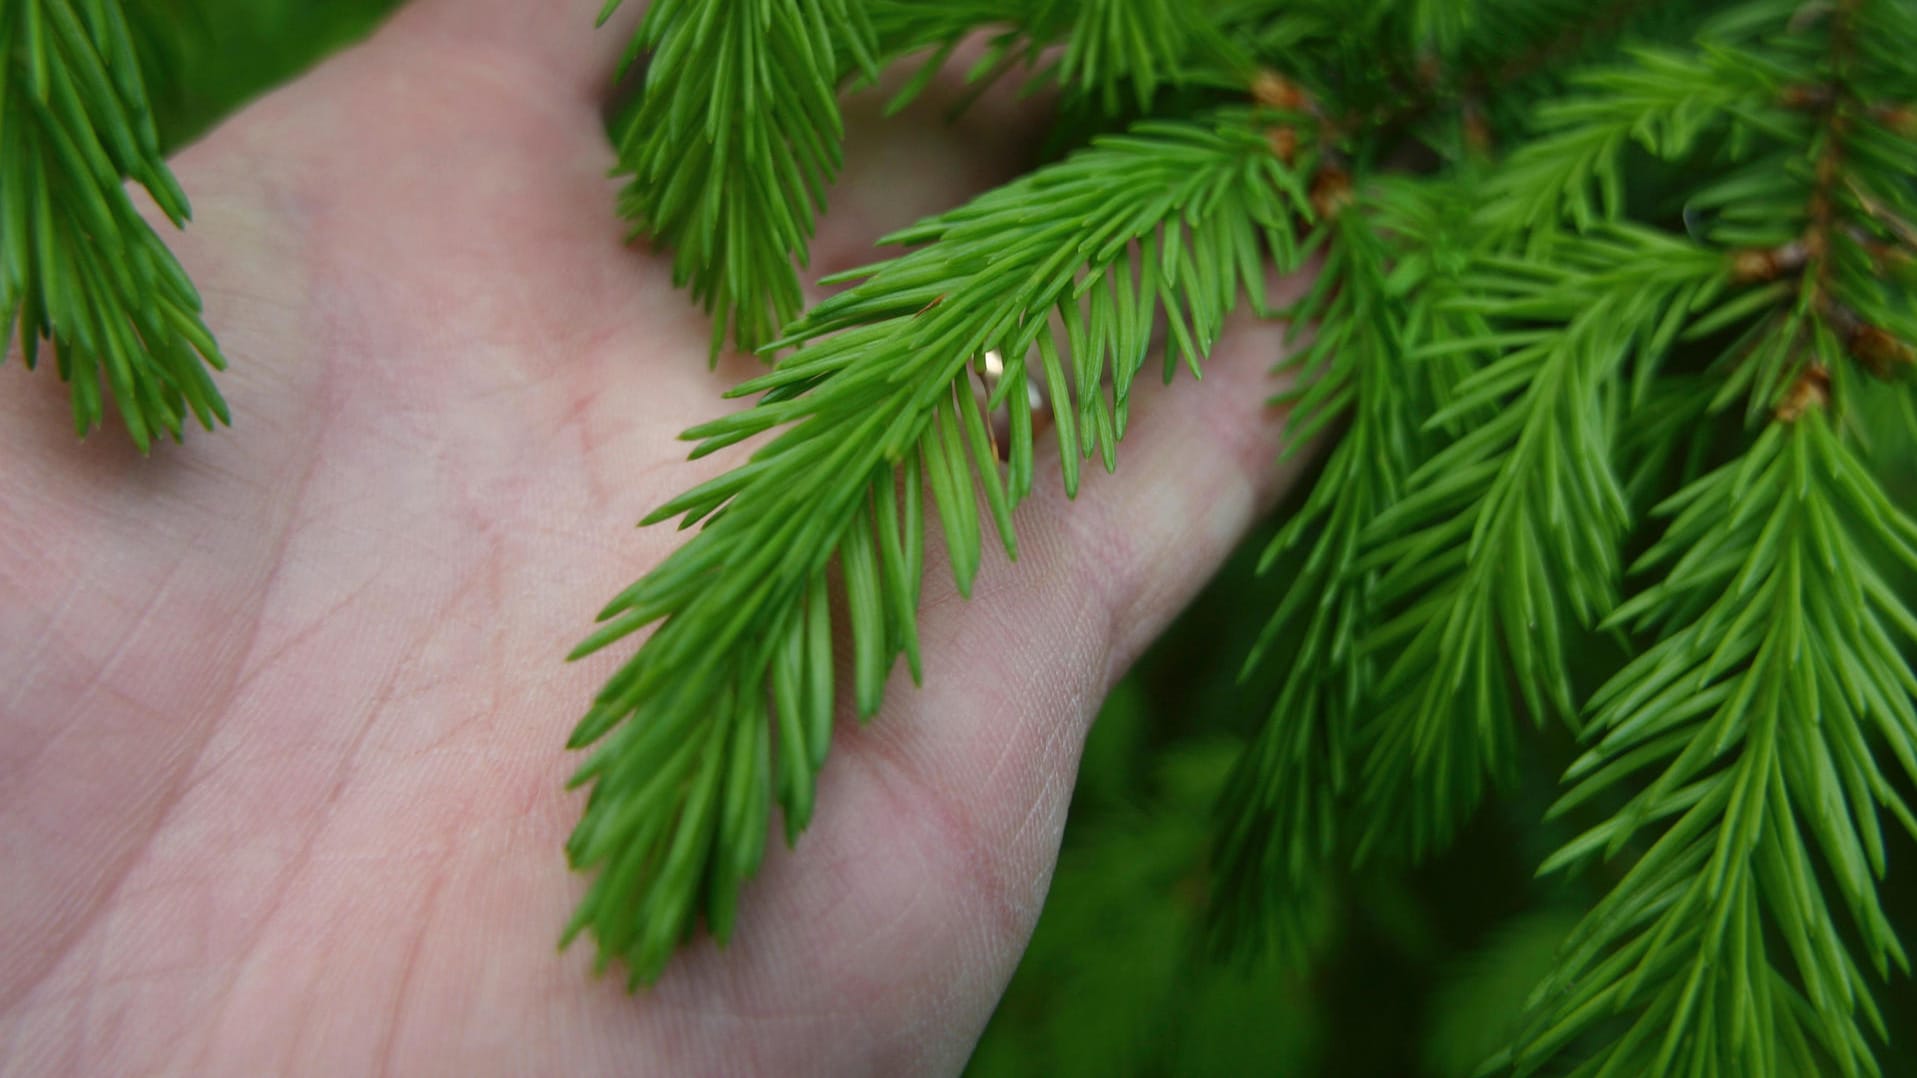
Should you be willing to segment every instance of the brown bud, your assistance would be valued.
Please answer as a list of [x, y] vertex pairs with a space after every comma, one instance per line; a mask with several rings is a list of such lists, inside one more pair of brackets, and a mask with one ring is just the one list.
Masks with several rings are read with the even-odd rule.
[[1464, 112], [1462, 118], [1462, 132], [1466, 147], [1473, 152], [1481, 154], [1490, 152], [1492, 145], [1492, 136], [1490, 127], [1481, 110], [1475, 107], [1469, 107]]
[[1848, 343], [1851, 354], [1877, 377], [1887, 379], [1917, 362], [1917, 354], [1910, 345], [1877, 326], [1859, 325], [1850, 335]]
[[1284, 163], [1291, 164], [1295, 159], [1298, 147], [1298, 134], [1292, 127], [1276, 127], [1267, 132], [1267, 141], [1274, 154]]
[[1779, 103], [1789, 109], [1808, 110], [1822, 108], [1829, 104], [1832, 99], [1832, 91], [1828, 86], [1818, 85], [1792, 84], [1783, 88], [1779, 95]]
[[1909, 248], [1893, 243], [1878, 241], [1869, 241], [1864, 247], [1873, 264], [1873, 268], [1880, 276], [1909, 265], [1913, 258], [1913, 253]]
[[1277, 110], [1297, 112], [1307, 109], [1309, 99], [1305, 91], [1283, 76], [1269, 69], [1260, 69], [1254, 77], [1251, 88], [1252, 97], [1260, 105]]
[[1328, 165], [1320, 169], [1314, 179], [1310, 194], [1311, 205], [1321, 220], [1330, 220], [1335, 218], [1356, 199], [1350, 174], [1340, 167]]
[[1877, 122], [1893, 133], [1904, 138], [1917, 138], [1917, 108], [1907, 104], [1877, 106], [1871, 114]]
[[1779, 422], [1794, 423], [1812, 409], [1823, 409], [1829, 402], [1829, 373], [1822, 364], [1812, 364], [1805, 369], [1792, 384], [1774, 411], [1774, 416]]
[[[1828, 238], [1824, 231], [1815, 228], [1806, 234], [1801, 243], [1807, 261], [1824, 258], [1828, 250]], [[1813, 197], [1810, 209], [1814, 221], [1821, 219], [1816, 216], [1821, 208], [1826, 215], [1820, 220], [1828, 220], [1828, 199]]]
[[1808, 259], [1809, 251], [1802, 241], [1793, 241], [1774, 248], [1746, 248], [1732, 252], [1732, 278], [1736, 283], [1745, 284], [1771, 281], [1786, 273], [1802, 268]]
[[1738, 283], [1757, 283], [1775, 279], [1779, 272], [1773, 250], [1746, 248], [1732, 252], [1732, 279]]
[[[1818, 157], [1814, 167], [1815, 180], [1821, 189], [1827, 190], [1837, 182], [1840, 165], [1839, 157], [1835, 153], [1825, 152]], [[1821, 201], [1825, 205], [1812, 207], [1813, 214], [1827, 217], [1830, 211], [1828, 204], [1828, 197], [1820, 192], [1813, 198], [1814, 203]]]

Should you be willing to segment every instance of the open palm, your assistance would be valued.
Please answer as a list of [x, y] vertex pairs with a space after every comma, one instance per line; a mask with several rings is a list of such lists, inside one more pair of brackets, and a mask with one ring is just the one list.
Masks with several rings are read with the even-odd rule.
[[[597, 103], [621, 41], [592, 31], [589, 4], [418, 0], [375, 40], [252, 108], [176, 161], [197, 222], [175, 245], [235, 366], [222, 380], [236, 423], [141, 459], [112, 428], [75, 445], [53, 375], [0, 367], [0, 1073], [409, 1073], [905, 1073], [961, 1066], [1033, 926], [1051, 869], [1083, 731], [1109, 682], [1193, 592], [1277, 487], [1273, 426], [1261, 405], [1277, 331], [1248, 326], [1215, 355], [1208, 378], [1145, 401], [1125, 448], [1122, 481], [1093, 481], [1075, 505], [1050, 484], [1021, 511], [1022, 565], [988, 564], [970, 604], [934, 578], [923, 606], [927, 687], [895, 677], [884, 712], [866, 729], [843, 724], [821, 780], [819, 815], [794, 852], [775, 851], [745, 895], [737, 939], [692, 946], [650, 993], [588, 976], [589, 945], [556, 955], [553, 941], [586, 881], [566, 871], [560, 846], [581, 805], [564, 790], [566, 733], [618, 655], [562, 664], [599, 604], [663, 557], [679, 537], [630, 522], [726, 462], [685, 465], [677, 431], [726, 407], [717, 394], [752, 361], [704, 369], [705, 326], [655, 257], [621, 244]], [[904, 120], [855, 132], [853, 166], [817, 247], [822, 262], [847, 261], [881, 229], [949, 204], [993, 176], [1019, 139], [1010, 107], [990, 104], [962, 129]]]

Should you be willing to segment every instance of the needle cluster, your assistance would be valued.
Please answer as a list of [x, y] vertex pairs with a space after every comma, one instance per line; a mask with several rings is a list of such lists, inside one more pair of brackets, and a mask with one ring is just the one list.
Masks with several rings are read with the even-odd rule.
[[184, 226], [189, 210], [186, 198], [164, 162], [139, 66], [135, 35], [119, 0], [0, 0], [0, 345], [17, 335], [27, 368], [36, 366], [43, 343], [50, 345], [59, 376], [69, 384], [75, 428], [83, 435], [100, 424], [111, 400], [133, 442], [144, 451], [156, 435], [178, 438], [188, 417], [209, 428], [230, 418], [209, 371], [225, 368], [224, 355], [202, 321], [200, 296], [127, 192], [126, 181], [139, 183], [174, 227]]

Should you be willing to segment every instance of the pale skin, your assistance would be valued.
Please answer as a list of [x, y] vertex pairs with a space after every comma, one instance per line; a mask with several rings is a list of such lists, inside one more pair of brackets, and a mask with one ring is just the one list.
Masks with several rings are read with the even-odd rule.
[[[197, 219], [170, 242], [198, 283], [234, 368], [220, 379], [236, 423], [139, 456], [113, 423], [76, 444], [55, 375], [0, 366], [0, 1073], [936, 1074], [961, 1068], [1028, 940], [1049, 882], [1084, 734], [1105, 690], [1188, 599], [1288, 479], [1269, 396], [1281, 330], [1245, 321], [1211, 358], [1206, 380], [1143, 393], [1114, 478], [1095, 473], [1072, 503], [1051, 472], [1019, 514], [1020, 562], [989, 556], [971, 603], [935, 572], [922, 602], [925, 687], [895, 670], [881, 714], [866, 728], [843, 720], [820, 784], [818, 814], [793, 851], [777, 844], [743, 898], [740, 931], [725, 949], [701, 938], [649, 992], [629, 996], [622, 976], [591, 978], [589, 940], [557, 953], [556, 935], [587, 881], [566, 869], [561, 848], [582, 800], [564, 791], [569, 727], [630, 644], [572, 666], [561, 661], [600, 605], [684, 538], [631, 523], [726, 462], [685, 465], [678, 430], [735, 406], [718, 396], [757, 362], [736, 357], [705, 369], [705, 319], [671, 288], [668, 263], [622, 241], [598, 109], [629, 23], [594, 34], [595, 1], [418, 0], [373, 40], [242, 113], [175, 159]], [[823, 269], [868, 261], [873, 237], [1005, 177], [1029, 128], [1017, 105], [994, 98], [957, 130], [925, 115], [853, 125], [851, 166], [815, 248]]]

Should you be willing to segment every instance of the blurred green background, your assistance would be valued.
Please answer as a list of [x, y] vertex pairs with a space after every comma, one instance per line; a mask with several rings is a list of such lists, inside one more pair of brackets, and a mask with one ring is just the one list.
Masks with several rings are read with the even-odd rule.
[[[1247, 733], [1262, 721], [1266, 692], [1236, 683], [1244, 650], [1278, 595], [1274, 580], [1254, 577], [1256, 538], [1111, 697], [1088, 742], [1057, 876], [1029, 952], [974, 1056], [970, 1072], [981, 1076], [1219, 1074], [1468, 1076], [1494, 1048], [1597, 883], [1534, 880], [1533, 869], [1567, 834], [1538, 824], [1571, 745], [1540, 738], [1527, 785], [1485, 809], [1448, 856], [1415, 869], [1330, 880], [1317, 908], [1309, 953], [1255, 959], [1214, 956], [1203, 944], [1207, 848], [1213, 801]], [[162, 131], [173, 146], [191, 139], [243, 101], [373, 30], [394, 0], [148, 0], [145, 45]], [[1896, 1044], [1881, 1057], [1891, 1074], [1917, 1074], [1917, 991], [1901, 977], [1882, 998]], [[1891, 856], [1890, 903], [1900, 924], [1917, 927], [1917, 851], [1907, 842]], [[1907, 505], [1917, 500], [1917, 446], [1880, 447], [1895, 492]]]

